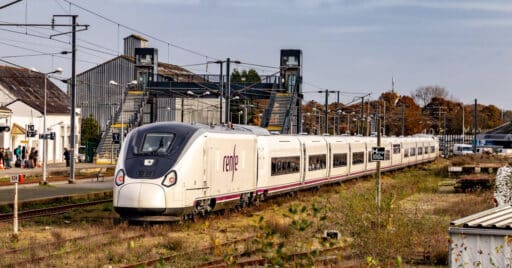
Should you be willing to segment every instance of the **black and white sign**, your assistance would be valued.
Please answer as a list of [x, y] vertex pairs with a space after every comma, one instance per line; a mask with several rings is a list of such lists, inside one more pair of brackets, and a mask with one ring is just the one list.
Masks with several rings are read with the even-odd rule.
[[372, 147], [371, 160], [372, 161], [381, 161], [385, 160], [385, 148], [383, 147]]
[[17, 183], [19, 182], [19, 178], [18, 175], [12, 175], [10, 178], [10, 182], [13, 183]]

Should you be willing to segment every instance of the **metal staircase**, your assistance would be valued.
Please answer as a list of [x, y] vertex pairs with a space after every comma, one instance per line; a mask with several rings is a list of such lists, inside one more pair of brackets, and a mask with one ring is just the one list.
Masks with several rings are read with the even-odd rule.
[[121, 143], [114, 143], [113, 138], [114, 133], [118, 133], [119, 138], [123, 130], [126, 135], [133, 128], [141, 125], [143, 118], [144, 105], [147, 103], [148, 96], [147, 91], [135, 90], [127, 90], [124, 94], [121, 107], [116, 112], [113, 118], [109, 123], [107, 128], [103, 134], [97, 149], [97, 155], [96, 164], [112, 164], [117, 161], [118, 155], [120, 149]]
[[266, 128], [270, 131], [275, 131], [284, 134], [289, 132], [291, 127], [293, 123], [291, 119], [294, 115], [295, 89], [293, 89], [292, 93], [281, 93], [274, 90], [271, 95], [268, 106], [265, 110], [263, 119], [262, 126]]

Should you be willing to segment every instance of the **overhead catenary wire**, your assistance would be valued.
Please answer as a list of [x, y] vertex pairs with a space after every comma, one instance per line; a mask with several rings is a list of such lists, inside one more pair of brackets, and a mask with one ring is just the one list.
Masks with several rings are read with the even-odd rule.
[[119, 25], [121, 27], [126, 29], [143, 35], [147, 37], [160, 42], [181, 50], [188, 52], [195, 55], [212, 59], [219, 60], [219, 59], [207, 55], [203, 53], [198, 52], [170, 42], [166, 41], [154, 36], [134, 28], [113, 20], [114, 19], [107, 18], [107, 17], [96, 12], [76, 4], [68, 0], [61, 0], [69, 4], [88, 13], [103, 19], [115, 25]]
[[[5, 45], [14, 47], [25, 50], [38, 53], [49, 53], [47, 52], [41, 51], [36, 49], [28, 48], [16, 45], [11, 44], [1, 41], [0, 40], [0, 44], [4, 44]], [[79, 59], [76, 61], [78, 61], [91, 64], [95, 64], [96, 65], [100, 63], [85, 60], [81, 60]], [[53, 55], [54, 56], [60, 58], [67, 59], [67, 60], [71, 59], [69, 57]]]
[[[18, 34], [25, 35], [33, 37], [35, 37], [43, 39], [55, 41], [60, 43], [69, 45], [70, 43], [68, 42], [53, 38], [54, 39], [49, 39], [48, 36], [35, 34], [31, 33], [26, 33], [18, 31], [0, 28], [0, 31], [3, 31]], [[81, 45], [77, 45], [77, 47], [87, 50], [88, 50], [104, 54], [113, 56], [117, 56], [116, 54], [107, 52], [105, 51], [98, 50]], [[96, 56], [98, 55], [90, 54], [88, 55], [92, 55]], [[87, 54], [84, 50], [82, 53], [86, 53]]]

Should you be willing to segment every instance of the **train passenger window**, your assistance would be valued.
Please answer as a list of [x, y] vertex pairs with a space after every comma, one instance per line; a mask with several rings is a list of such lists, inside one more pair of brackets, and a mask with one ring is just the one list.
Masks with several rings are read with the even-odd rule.
[[332, 164], [333, 168], [340, 167], [348, 166], [347, 165], [347, 154], [345, 153], [341, 153], [343, 154], [333, 154], [333, 162]]
[[409, 154], [411, 157], [416, 155], [416, 148], [410, 148], [410, 154]]
[[410, 157], [409, 156], [409, 150], [410, 149], [406, 148], [404, 150], [404, 158]]
[[360, 164], [364, 163], [364, 152], [354, 152], [352, 155], [352, 163], [353, 165]]
[[429, 149], [428, 146], [425, 146], [424, 149], [424, 153], [427, 154], [429, 153], [428, 150]]
[[399, 144], [393, 144], [393, 154], [400, 154], [401, 145]]
[[320, 155], [310, 155], [309, 158], [309, 165], [308, 170], [311, 171], [323, 169], [327, 168], [326, 167], [326, 155], [324, 154]]
[[423, 147], [419, 147], [417, 148], [418, 154], [418, 155], [422, 155], [423, 153]]
[[299, 155], [294, 157], [275, 157], [271, 159], [271, 176], [283, 175], [287, 174], [298, 173], [299, 171], [300, 163], [300, 159]]
[[430, 153], [435, 153], [435, 146], [431, 146], [430, 149]]
[[142, 145], [141, 153], [166, 153], [170, 147], [174, 139], [175, 135], [171, 133], [147, 133], [144, 138]]

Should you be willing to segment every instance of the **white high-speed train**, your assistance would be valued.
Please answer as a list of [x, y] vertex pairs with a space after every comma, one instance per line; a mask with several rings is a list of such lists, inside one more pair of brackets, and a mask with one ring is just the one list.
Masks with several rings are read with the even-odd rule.
[[[375, 172], [377, 163], [370, 161], [371, 152], [377, 141], [376, 137], [321, 136], [295, 135], [269, 135], [266, 130], [258, 127], [240, 126], [230, 129], [170, 122], [163, 122], [145, 125], [132, 130], [127, 136], [121, 150], [116, 168], [113, 195], [114, 210], [123, 218], [134, 220], [167, 220], [189, 215], [202, 214], [227, 207], [244, 206], [268, 196], [345, 180]], [[381, 146], [385, 148], [385, 160], [381, 162], [381, 169], [385, 171], [434, 160], [438, 155], [439, 146], [437, 140], [431, 136], [381, 138]]]

